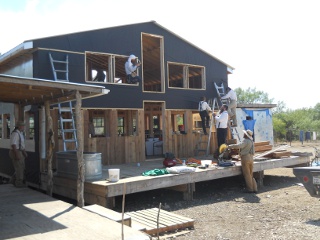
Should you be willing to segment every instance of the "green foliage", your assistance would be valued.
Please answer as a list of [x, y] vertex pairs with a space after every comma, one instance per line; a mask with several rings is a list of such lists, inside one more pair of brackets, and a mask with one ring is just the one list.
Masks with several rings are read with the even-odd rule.
[[[276, 108], [272, 110], [273, 114], [273, 126], [276, 138], [287, 138], [288, 132], [292, 132], [295, 139], [299, 139], [299, 134], [300, 130], [307, 131], [315, 132], [320, 133], [320, 103], [317, 103], [314, 108], [305, 108], [293, 110], [287, 109], [285, 104], [283, 101], [279, 101]], [[270, 99], [267, 93], [260, 91], [256, 90], [256, 88], [249, 88], [246, 90], [239, 88], [235, 89], [238, 99], [238, 103], [247, 104], [261, 103], [264, 104], [272, 103], [274, 99]]]
[[236, 88], [235, 91], [237, 94], [237, 98], [238, 98], [237, 102], [240, 103], [245, 104], [264, 103], [272, 103], [274, 99], [270, 99], [267, 92], [266, 94], [265, 92], [256, 90], [256, 88], [249, 88], [245, 90], [244, 90], [240, 88]]

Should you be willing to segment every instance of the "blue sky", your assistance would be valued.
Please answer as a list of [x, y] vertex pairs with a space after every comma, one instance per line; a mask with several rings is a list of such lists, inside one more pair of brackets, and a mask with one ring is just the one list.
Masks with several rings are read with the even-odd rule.
[[0, 16], [1, 26], [0, 53], [4, 53], [26, 40], [93, 29], [150, 21], [154, 20], [159, 24], [235, 68], [234, 73], [229, 76], [229, 85], [233, 88], [240, 87], [244, 89], [251, 87], [268, 93], [270, 98], [274, 98], [274, 104], [281, 100], [291, 109], [306, 107], [311, 107], [320, 102], [319, 91], [316, 86], [320, 79], [318, 68], [320, 61], [320, 37], [318, 31], [320, 21], [319, 6], [318, 0], [271, 0], [267, 1], [259, 0], [200, 0], [196, 1], [186, 0], [178, 0], [174, 1], [164, 0], [160, 2], [141, 0], [132, 1], [92, 0], [0, 0]]

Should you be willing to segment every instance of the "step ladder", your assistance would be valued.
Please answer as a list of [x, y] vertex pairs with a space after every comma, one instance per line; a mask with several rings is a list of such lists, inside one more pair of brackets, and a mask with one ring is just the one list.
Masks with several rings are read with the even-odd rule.
[[[78, 149], [77, 133], [76, 131], [74, 113], [72, 109], [72, 101], [68, 102], [66, 107], [63, 107], [59, 102], [58, 105], [59, 115], [60, 129], [63, 142], [64, 151], [70, 150], [74, 150]], [[51, 53], [49, 53], [49, 57], [54, 78], [55, 81], [69, 82], [68, 55], [66, 55], [65, 60], [54, 60]]]
[[[208, 135], [204, 135], [204, 133], [200, 133], [199, 139], [198, 139], [195, 150], [195, 156], [198, 156], [199, 152], [205, 152], [205, 156], [209, 156], [211, 137], [213, 124], [215, 123], [213, 115], [212, 114], [210, 121], [209, 126], [210, 124], [210, 129]], [[219, 110], [219, 107], [218, 102], [216, 98], [212, 99], [214, 100], [210, 99], [208, 102], [209, 105], [213, 111], [218, 110]], [[203, 139], [204, 136], [208, 136], [207, 139]], [[206, 145], [206, 149], [201, 147], [205, 145]]]

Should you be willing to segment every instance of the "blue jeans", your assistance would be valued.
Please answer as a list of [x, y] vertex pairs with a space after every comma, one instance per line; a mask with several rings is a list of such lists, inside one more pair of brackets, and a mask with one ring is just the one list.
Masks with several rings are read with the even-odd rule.
[[132, 77], [129, 73], [127, 76], [127, 83], [132, 84], [134, 84], [138, 82], [141, 82], [141, 80], [140, 76], [138, 76]]

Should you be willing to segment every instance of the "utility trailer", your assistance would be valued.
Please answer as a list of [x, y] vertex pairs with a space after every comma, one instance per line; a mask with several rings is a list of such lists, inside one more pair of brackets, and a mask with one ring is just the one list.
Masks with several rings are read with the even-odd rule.
[[296, 177], [301, 181], [309, 193], [311, 197], [315, 197], [320, 198], [320, 166], [315, 166], [317, 167], [312, 166], [310, 167], [297, 167], [293, 168], [293, 172]]

